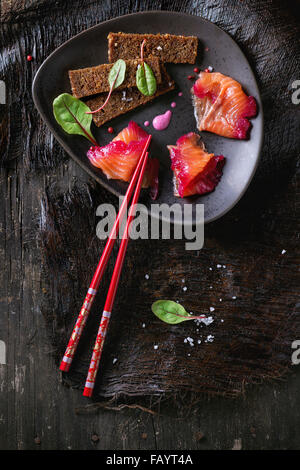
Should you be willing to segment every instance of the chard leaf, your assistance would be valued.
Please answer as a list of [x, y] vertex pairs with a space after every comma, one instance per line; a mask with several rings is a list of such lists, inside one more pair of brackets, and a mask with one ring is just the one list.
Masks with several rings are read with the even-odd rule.
[[90, 112], [90, 108], [83, 102], [67, 93], [63, 93], [54, 99], [53, 104], [53, 110], [54, 116], [59, 125], [63, 128], [63, 130], [69, 134], [81, 135], [87, 138], [95, 145], [97, 145], [97, 143], [91, 132], [90, 128], [92, 120], [92, 116], [87, 112]]
[[148, 64], [144, 62], [143, 64], [138, 66], [136, 74], [136, 81], [137, 87], [142, 94], [146, 96], [151, 96], [155, 93], [157, 88], [157, 84], [156, 79], [153, 72], [151, 68]]
[[126, 62], [122, 59], [120, 59], [115, 62], [110, 71], [108, 79], [110, 87], [112, 90], [120, 86], [123, 82], [125, 78], [126, 68]]
[[169, 300], [158, 300], [152, 304], [152, 310], [155, 315], [161, 320], [169, 324], [177, 324], [185, 321], [199, 318], [203, 318], [203, 316], [198, 317], [190, 314], [186, 311], [182, 305], [176, 302]]

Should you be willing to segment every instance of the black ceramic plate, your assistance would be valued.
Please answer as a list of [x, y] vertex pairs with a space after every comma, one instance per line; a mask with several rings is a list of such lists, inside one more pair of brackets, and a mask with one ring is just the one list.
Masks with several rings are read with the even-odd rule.
[[[98, 142], [103, 145], [109, 142], [112, 136], [106, 131], [109, 124], [118, 132], [128, 124], [129, 120], [133, 120], [142, 126], [145, 120], [152, 121], [153, 117], [168, 110], [172, 101], [177, 103], [171, 122], [167, 130], [159, 132], [154, 130], [152, 125], [146, 129], [153, 134], [150, 153], [161, 161], [160, 188], [158, 203], [178, 204], [189, 203], [195, 207], [195, 203], [203, 203], [205, 211], [205, 222], [210, 222], [222, 216], [236, 204], [247, 188], [254, 174], [258, 162], [263, 136], [263, 119], [260, 95], [254, 75], [246, 58], [233, 39], [217, 26], [199, 17], [180, 13], [164, 12], [143, 12], [124, 16], [101, 23], [79, 34], [62, 45], [47, 58], [38, 70], [33, 83], [33, 97], [36, 107], [56, 138], [75, 161], [79, 163], [89, 174], [115, 195], [125, 195], [127, 184], [117, 180], [108, 180], [102, 172], [90, 164], [86, 156], [90, 143], [82, 137], [66, 134], [55, 121], [52, 111], [52, 100], [62, 92], [70, 92], [68, 70], [97, 65], [107, 62], [107, 36], [109, 32], [164, 33], [194, 35], [199, 38], [199, 51], [196, 65], [202, 69], [210, 65], [216, 70], [239, 81], [249, 95], [253, 95], [257, 99], [259, 114], [252, 122], [251, 138], [247, 141], [238, 141], [203, 132], [202, 136], [208, 151], [217, 154], [223, 154], [226, 158], [223, 176], [215, 191], [207, 195], [197, 197], [182, 199], [173, 196], [172, 172], [170, 168], [170, 160], [166, 145], [175, 143], [180, 136], [191, 131], [197, 131], [190, 96], [191, 83], [186, 77], [193, 72], [194, 65], [184, 64], [168, 64], [167, 68], [177, 85], [176, 90], [158, 98], [150, 104], [115, 119], [99, 129], [93, 125], [92, 130]], [[148, 207], [152, 201], [144, 193], [143, 200]], [[178, 96], [179, 91], [183, 91], [183, 97]]]

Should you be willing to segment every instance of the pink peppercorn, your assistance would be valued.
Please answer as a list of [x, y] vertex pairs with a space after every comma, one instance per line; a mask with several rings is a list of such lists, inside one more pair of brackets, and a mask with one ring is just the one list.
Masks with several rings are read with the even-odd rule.
[[33, 57], [31, 55], [27, 55], [27, 61], [32, 61]]
[[200, 71], [198, 67], [195, 67], [194, 70], [195, 73], [199, 73]]
[[109, 133], [113, 133], [114, 131], [113, 127], [108, 127], [108, 129], [107, 129]]

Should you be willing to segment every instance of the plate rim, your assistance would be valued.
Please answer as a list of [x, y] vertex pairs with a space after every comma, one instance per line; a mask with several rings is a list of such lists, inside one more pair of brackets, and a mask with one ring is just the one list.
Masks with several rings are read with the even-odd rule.
[[[43, 120], [55, 138], [72, 159], [90, 176], [111, 193], [118, 197], [121, 194], [104, 181], [100, 180], [76, 155], [58, 134], [52, 126], [39, 103], [40, 103], [37, 91], [37, 84], [43, 69], [57, 52], [64, 48], [69, 43], [80, 36], [84, 36], [92, 30], [96, 29], [103, 24], [111, 23], [122, 18], [145, 15], [165, 15], [193, 17], [199, 18], [202, 21], [212, 25], [226, 35], [233, 44], [237, 47], [248, 65], [257, 88], [258, 96], [254, 98], [259, 104], [260, 126], [259, 142], [256, 161], [251, 173], [248, 178], [247, 182], [237, 198], [225, 209], [217, 215], [207, 220], [204, 219], [204, 225], [215, 221], [221, 218], [237, 205], [247, 190], [256, 172], [261, 156], [264, 139], [264, 116], [261, 95], [255, 74], [245, 54], [237, 42], [233, 39], [229, 33], [211, 21], [200, 16], [184, 12], [179, 12], [164, 10], [152, 10], [148, 11], [143, 11], [122, 15], [102, 21], [78, 33], [65, 41], [53, 51], [49, 54], [39, 67], [33, 79], [32, 86], [32, 97], [35, 106]], [[181, 223], [182, 226], [195, 226], [200, 225], [192, 220], [188, 222]], [[154, 217], [146, 206], [145, 211], [149, 217]], [[165, 219], [159, 215], [160, 220], [165, 220]]]

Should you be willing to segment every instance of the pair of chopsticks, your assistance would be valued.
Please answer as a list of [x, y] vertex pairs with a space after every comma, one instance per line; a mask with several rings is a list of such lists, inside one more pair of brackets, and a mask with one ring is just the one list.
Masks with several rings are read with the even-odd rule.
[[124, 215], [125, 211], [134, 189], [136, 187], [129, 212], [127, 222], [123, 235], [107, 296], [102, 315], [86, 381], [83, 395], [88, 397], [92, 396], [96, 377], [110, 318], [119, 281], [129, 239], [128, 237], [130, 225], [135, 215], [135, 207], [139, 197], [144, 174], [149, 155], [147, 151], [151, 138], [150, 134], [141, 155], [137, 166], [133, 175], [116, 219], [100, 259], [86, 296], [73, 330], [63, 358], [60, 366], [60, 370], [65, 371], [69, 371], [80, 338], [96, 295], [118, 233], [119, 227]]

